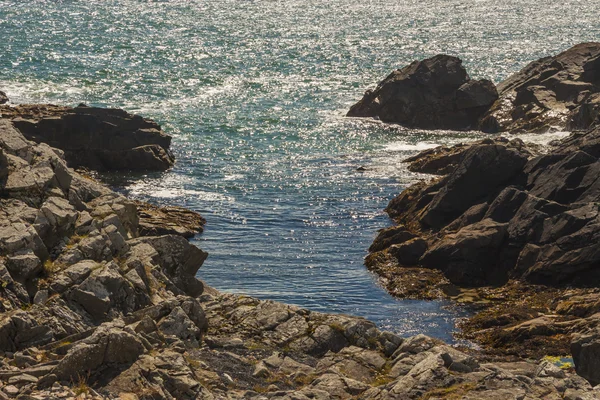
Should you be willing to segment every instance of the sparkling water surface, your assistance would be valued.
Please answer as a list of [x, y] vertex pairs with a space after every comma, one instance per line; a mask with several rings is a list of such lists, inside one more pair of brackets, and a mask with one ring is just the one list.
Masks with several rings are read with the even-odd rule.
[[[444, 302], [398, 301], [389, 296], [363, 266], [363, 258], [377, 231], [391, 223], [382, 211], [392, 197], [421, 176], [409, 173], [401, 159], [437, 144], [449, 144], [480, 138], [482, 133], [427, 132], [342, 117], [351, 104], [392, 70], [415, 60], [441, 53], [461, 56], [472, 78], [488, 77], [498, 82], [534, 59], [561, 51], [578, 42], [600, 40], [599, 0], [530, 2], [521, 0], [422, 1], [265, 1], [261, 0], [153, 1], [0, 1], [0, 90], [6, 91], [14, 103], [45, 102], [119, 107], [155, 119], [172, 135], [177, 164], [170, 172], [125, 177], [124, 192], [160, 204], [181, 205], [201, 212], [208, 221], [205, 232], [192, 241], [211, 254], [198, 275], [215, 288], [299, 305], [313, 310], [361, 315], [405, 336], [422, 332], [450, 341], [455, 319], [464, 312]], [[541, 143], [558, 135], [526, 137]]]

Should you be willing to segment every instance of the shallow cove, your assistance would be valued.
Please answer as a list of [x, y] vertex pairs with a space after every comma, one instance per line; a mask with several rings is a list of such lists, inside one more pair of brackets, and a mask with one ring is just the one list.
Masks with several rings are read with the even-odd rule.
[[468, 6], [459, 1], [354, 2], [346, 0], [319, 1], [202, 1], [142, 2], [124, 0], [109, 2], [29, 2], [17, 6], [0, 1], [0, 21], [3, 31], [0, 86], [14, 102], [48, 102], [121, 107], [157, 120], [174, 137], [173, 148], [179, 162], [169, 173], [146, 176], [127, 185], [127, 193], [159, 203], [181, 205], [200, 211], [208, 220], [207, 230], [194, 241], [211, 254], [199, 276], [217, 288], [301, 305], [316, 310], [358, 314], [402, 334], [426, 333], [449, 341], [458, 310], [446, 310], [441, 302], [396, 301], [385, 293], [361, 263], [377, 230], [391, 223], [382, 211], [389, 199], [417, 178], [398, 163], [416, 151], [437, 144], [449, 144], [480, 137], [477, 133], [423, 132], [341, 117], [351, 104], [392, 70], [414, 60], [442, 52], [460, 56], [473, 78], [489, 77], [497, 81], [534, 59], [563, 50], [575, 43], [600, 37], [596, 17], [599, 1], [548, 1], [541, 10], [532, 3], [484, 0]]

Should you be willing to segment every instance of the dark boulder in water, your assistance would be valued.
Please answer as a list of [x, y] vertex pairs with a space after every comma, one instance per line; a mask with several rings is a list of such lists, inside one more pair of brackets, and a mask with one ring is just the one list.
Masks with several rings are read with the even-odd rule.
[[376, 89], [367, 91], [362, 99], [349, 110], [347, 117], [375, 117], [385, 122], [398, 123], [413, 128], [467, 130], [477, 128], [479, 119], [488, 109], [498, 97], [494, 84], [488, 80], [474, 80], [470, 79], [459, 58], [446, 55], [438, 55], [422, 61], [416, 61], [401, 69], [394, 71], [378, 85]]
[[512, 132], [525, 132], [529, 131], [544, 132], [550, 130], [583, 130], [591, 128], [600, 121], [600, 43], [581, 43], [553, 57], [546, 57], [533, 62], [498, 85], [499, 98], [485, 115], [480, 126], [482, 131], [491, 133], [507, 131]]
[[9, 100], [9, 99], [5, 92], [1, 91], [0, 92], [0, 104], [4, 104], [8, 102]]
[[122, 170], [150, 170], [161, 171], [170, 168], [174, 162], [174, 158], [169, 149], [171, 137], [163, 132], [160, 126], [155, 122], [119, 109], [99, 108], [80, 105], [74, 108], [50, 105], [20, 105], [15, 107], [1, 106], [0, 111], [3, 118], [10, 119], [15, 127], [28, 139], [39, 143], [43, 142], [62, 150], [69, 166], [74, 168], [83, 167], [99, 171]]

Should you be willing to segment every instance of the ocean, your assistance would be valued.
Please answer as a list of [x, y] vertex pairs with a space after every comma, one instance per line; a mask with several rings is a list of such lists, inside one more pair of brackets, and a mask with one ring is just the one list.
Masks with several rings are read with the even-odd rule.
[[[181, 205], [201, 212], [208, 221], [205, 232], [192, 241], [210, 254], [198, 276], [219, 290], [296, 304], [317, 311], [354, 314], [373, 320], [378, 326], [406, 336], [422, 332], [451, 342], [456, 320], [468, 312], [445, 301], [397, 300], [388, 295], [362, 264], [377, 230], [392, 224], [383, 211], [388, 201], [416, 180], [428, 178], [408, 172], [401, 160], [425, 148], [483, 138], [479, 132], [420, 131], [343, 116], [349, 107], [390, 72], [412, 61], [442, 53], [460, 56], [472, 78], [490, 78], [497, 83], [535, 59], [558, 52], [582, 41], [600, 40], [599, 0], [533, 2], [520, 0], [376, 1], [223, 0], [191, 1], [32, 1], [0, 1], [1, 52], [0, 85], [14, 103], [46, 103], [119, 107], [155, 120], [172, 136], [176, 167], [164, 173], [119, 176], [118, 186], [125, 194], [159, 204]], [[538, 136], [528, 135], [525, 139], [543, 143], [565, 133]]]

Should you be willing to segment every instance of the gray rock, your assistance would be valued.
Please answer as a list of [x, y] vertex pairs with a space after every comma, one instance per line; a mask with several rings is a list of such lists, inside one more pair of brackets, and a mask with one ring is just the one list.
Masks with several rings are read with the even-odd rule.
[[598, 330], [590, 331], [591, 332], [576, 335], [571, 344], [571, 351], [577, 372], [580, 375], [589, 381], [593, 386], [600, 384], [600, 335]]

